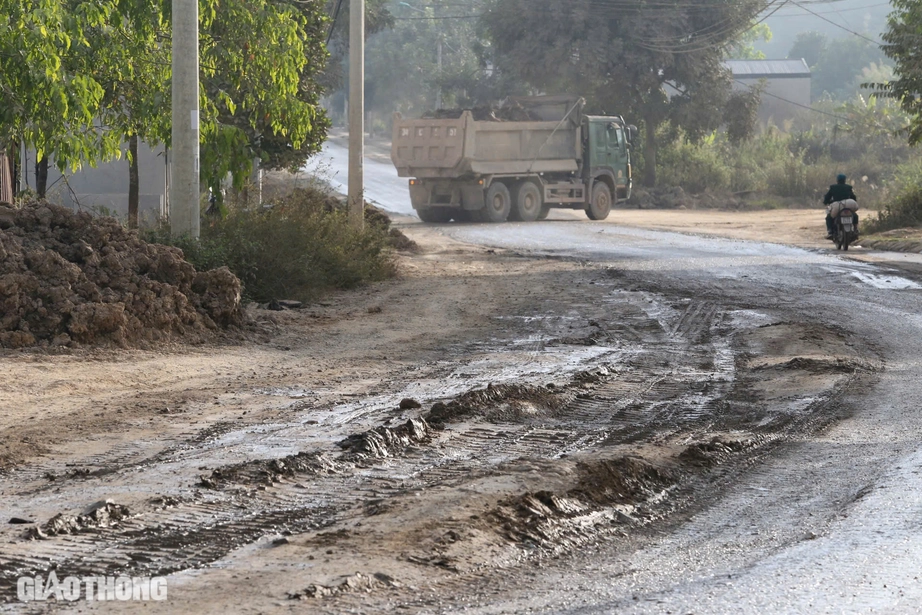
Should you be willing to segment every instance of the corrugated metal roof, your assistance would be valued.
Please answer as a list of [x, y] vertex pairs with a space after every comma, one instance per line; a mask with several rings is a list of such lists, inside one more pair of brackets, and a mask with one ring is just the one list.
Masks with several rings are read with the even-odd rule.
[[811, 72], [805, 61], [801, 59], [797, 60], [786, 59], [784, 60], [726, 60], [725, 64], [736, 78], [754, 77], [779, 76], [810, 76]]

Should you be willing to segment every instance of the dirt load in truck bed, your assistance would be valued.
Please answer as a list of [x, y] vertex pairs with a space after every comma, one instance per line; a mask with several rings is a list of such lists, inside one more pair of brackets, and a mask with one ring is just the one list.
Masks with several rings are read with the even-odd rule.
[[177, 248], [147, 243], [113, 218], [100, 218], [35, 200], [16, 209], [0, 205], [0, 347], [95, 345], [127, 346], [181, 336], [198, 341], [210, 331], [241, 324], [244, 318], [240, 303], [240, 281], [226, 268], [198, 273]]
[[487, 106], [476, 107], [469, 109], [440, 109], [427, 112], [423, 114], [422, 119], [459, 119], [465, 110], [470, 110], [475, 121], [493, 121], [497, 122], [518, 121], [543, 121], [540, 116], [517, 103], [506, 104], [501, 107]]

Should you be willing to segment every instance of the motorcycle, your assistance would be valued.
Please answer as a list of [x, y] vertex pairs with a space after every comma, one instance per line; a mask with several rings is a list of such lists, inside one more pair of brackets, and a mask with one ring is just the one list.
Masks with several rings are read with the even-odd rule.
[[843, 208], [834, 219], [835, 225], [835, 231], [832, 239], [836, 246], [837, 250], [848, 250], [850, 244], [858, 239], [858, 232], [857, 228], [854, 224], [854, 213], [851, 209]]
[[858, 210], [858, 203], [853, 199], [846, 199], [848, 200], [833, 202], [827, 208], [827, 214], [832, 218], [833, 224], [833, 230], [832, 234], [829, 238], [835, 243], [837, 249], [842, 250], [848, 250], [849, 245], [858, 240], [858, 231], [855, 212]]

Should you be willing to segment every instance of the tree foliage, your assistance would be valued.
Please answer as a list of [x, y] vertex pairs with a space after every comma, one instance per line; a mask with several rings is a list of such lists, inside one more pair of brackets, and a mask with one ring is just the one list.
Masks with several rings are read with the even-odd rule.
[[814, 31], [806, 31], [797, 35], [787, 57], [790, 59], [803, 59], [810, 68], [815, 66], [826, 49], [828, 42], [828, 37], [821, 33]]
[[[424, 1], [396, 2], [390, 9], [393, 16], [393, 27], [379, 33], [369, 41], [366, 65], [366, 99], [368, 108], [386, 113], [397, 111], [407, 114], [418, 115], [436, 107], [437, 92], [441, 92], [443, 108], [468, 104], [484, 84], [482, 58], [478, 53], [480, 42], [476, 21], [472, 19], [451, 19], [452, 16], [476, 14], [480, 5], [479, 0], [455, 0], [443, 6], [431, 0]], [[440, 69], [438, 51], [441, 44], [442, 60]]]
[[882, 37], [884, 42], [883, 50], [889, 58], [893, 60], [895, 78], [888, 82], [876, 84], [876, 88], [888, 96], [899, 100], [900, 108], [910, 116], [908, 131], [910, 144], [922, 143], [922, 47], [918, 44], [922, 37], [922, 3], [918, 0], [893, 0], [894, 11], [888, 21], [888, 29]]
[[328, 123], [319, 105], [320, 88], [316, 79], [326, 63], [326, 53], [322, 43], [326, 22], [322, 0], [207, 0], [202, 15], [201, 37], [202, 105], [202, 180], [216, 190], [227, 173], [232, 175], [235, 187], [242, 188], [257, 157], [268, 168], [298, 168], [319, 149], [325, 136]]
[[592, 112], [619, 113], [645, 124], [644, 165], [646, 185], [655, 184], [656, 128], [668, 120], [681, 127], [692, 140], [718, 128], [723, 119], [723, 110], [731, 94], [731, 77], [722, 62], [728, 49], [749, 26], [765, 4], [757, 0], [706, 0], [665, 4], [631, 0], [614, 5], [596, 0], [492, 0], [483, 22], [494, 49], [496, 66], [502, 71], [517, 75], [537, 91], [574, 93], [586, 96]]
[[[61, 170], [121, 157], [123, 144], [141, 139], [150, 145], [169, 144], [171, 134], [171, 3], [159, 0], [0, 0], [0, 93], [5, 104], [0, 105], [0, 148], [22, 140], [36, 149], [40, 160], [52, 157]], [[319, 106], [320, 89], [318, 78], [325, 66], [326, 0], [201, 0], [200, 31], [202, 91], [202, 181], [215, 187], [229, 172], [241, 186], [257, 157], [269, 168], [300, 167], [319, 148], [329, 123]], [[137, 193], [137, 160], [132, 160], [130, 195]]]
[[773, 33], [767, 23], [759, 23], [754, 25], [739, 36], [728, 48], [728, 57], [732, 59], [751, 60], [765, 59], [766, 57], [764, 53], [756, 49], [756, 42], [770, 42], [773, 37]]
[[97, 159], [105, 148], [98, 134], [90, 129], [104, 93], [103, 89], [87, 69], [86, 60], [73, 51], [85, 44], [88, 30], [103, 26], [114, 8], [112, 2], [70, 2], [67, 6], [59, 0], [0, 0], [0, 93], [4, 101], [0, 108], [0, 147], [5, 148], [24, 139], [36, 149], [40, 157], [53, 151], [60, 167], [75, 166], [84, 158]]

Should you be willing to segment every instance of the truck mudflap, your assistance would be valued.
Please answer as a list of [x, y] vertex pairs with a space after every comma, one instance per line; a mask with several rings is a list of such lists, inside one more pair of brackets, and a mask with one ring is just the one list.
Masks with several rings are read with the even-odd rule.
[[410, 179], [409, 184], [411, 203], [414, 209], [438, 207], [450, 207], [468, 210], [478, 210], [483, 208], [485, 203], [483, 181], [469, 182], [434, 181], [415, 179]]
[[485, 205], [485, 193], [482, 181], [475, 184], [466, 184], [461, 187], [461, 200], [462, 208], [466, 210], [473, 211], [482, 209]]
[[417, 180], [409, 180], [409, 187], [411, 203], [415, 210], [424, 207], [428, 207], [430, 203], [430, 190], [424, 183]]

